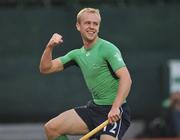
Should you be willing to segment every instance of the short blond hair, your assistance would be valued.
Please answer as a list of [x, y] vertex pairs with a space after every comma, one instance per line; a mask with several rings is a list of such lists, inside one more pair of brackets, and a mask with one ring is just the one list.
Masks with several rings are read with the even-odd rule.
[[80, 23], [80, 19], [83, 13], [87, 12], [88, 13], [93, 13], [98, 15], [100, 19], [100, 23], [101, 21], [101, 17], [99, 9], [91, 8], [83, 8], [82, 11], [81, 9], [77, 15], [77, 23]]

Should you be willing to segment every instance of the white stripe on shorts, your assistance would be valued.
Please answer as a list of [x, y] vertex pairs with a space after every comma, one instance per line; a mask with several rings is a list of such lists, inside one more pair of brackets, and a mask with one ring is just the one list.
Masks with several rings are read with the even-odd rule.
[[[118, 132], [116, 136], [116, 140], [117, 139], [120, 132], [122, 120], [122, 118], [121, 118], [119, 124]], [[123, 110], [121, 106], [120, 111], [121, 109], [121, 117], [122, 117]]]

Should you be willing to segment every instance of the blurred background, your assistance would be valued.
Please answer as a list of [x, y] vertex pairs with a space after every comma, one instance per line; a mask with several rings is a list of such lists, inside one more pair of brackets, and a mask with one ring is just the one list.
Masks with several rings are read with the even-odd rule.
[[[64, 40], [63, 45], [56, 47], [53, 54], [54, 58], [65, 54], [71, 50], [82, 46], [81, 38], [75, 27], [76, 19], [76, 15], [81, 8], [88, 7], [98, 8], [101, 12], [102, 20], [100, 32], [100, 37], [110, 41], [120, 48], [122, 54], [131, 74], [133, 81], [132, 89], [128, 99], [132, 114], [132, 124], [124, 139], [143, 138], [172, 138], [180, 139], [180, 99], [179, 97], [180, 93], [180, 0], [0, 0], [0, 99], [0, 140], [41, 140], [45, 139], [42, 127], [44, 123], [61, 112], [76, 106], [83, 105], [91, 98], [86, 86], [80, 70], [76, 67], [72, 67], [63, 72], [50, 75], [41, 75], [39, 72], [39, 63], [41, 55], [46, 45], [52, 34], [56, 32], [62, 35]], [[70, 139], [79, 139], [76, 137], [70, 137]]]

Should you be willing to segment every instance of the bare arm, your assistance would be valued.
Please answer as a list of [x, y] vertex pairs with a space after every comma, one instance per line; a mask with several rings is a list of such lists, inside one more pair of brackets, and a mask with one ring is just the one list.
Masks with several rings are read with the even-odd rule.
[[120, 111], [119, 109], [128, 95], [129, 95], [129, 93], [131, 86], [132, 83], [130, 75], [127, 68], [125, 67], [123, 67], [116, 71], [116, 75], [118, 76], [119, 80], [119, 85], [116, 98], [115, 99], [112, 105], [112, 107], [108, 115], [109, 122], [111, 123], [116, 121], [120, 119], [121, 115], [120, 117]]
[[63, 65], [59, 59], [57, 58], [53, 60], [52, 58], [52, 54], [53, 48], [59, 44], [61, 44], [63, 42], [62, 37], [62, 36], [56, 33], [54, 34], [53, 35], [49, 41], [42, 55], [40, 62], [39, 68], [41, 73], [46, 74], [53, 73], [58, 71], [62, 71], [63, 69]]

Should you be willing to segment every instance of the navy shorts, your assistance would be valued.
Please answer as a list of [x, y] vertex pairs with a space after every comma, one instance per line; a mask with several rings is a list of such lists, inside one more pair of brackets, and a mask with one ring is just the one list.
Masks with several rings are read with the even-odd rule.
[[[106, 120], [109, 112], [111, 108], [111, 105], [98, 105], [93, 102], [94, 101], [89, 101], [87, 105], [74, 108], [77, 113], [87, 125], [90, 131], [92, 130]], [[127, 103], [125, 103], [121, 106], [120, 110], [122, 114], [122, 115], [121, 119], [113, 124], [109, 124], [105, 127], [99, 132], [93, 136], [91, 137], [94, 138], [100, 139], [100, 136], [103, 134], [111, 135], [111, 136], [115, 137], [119, 140], [121, 140], [123, 136], [127, 130], [130, 125], [130, 111], [128, 105], [127, 107]]]

